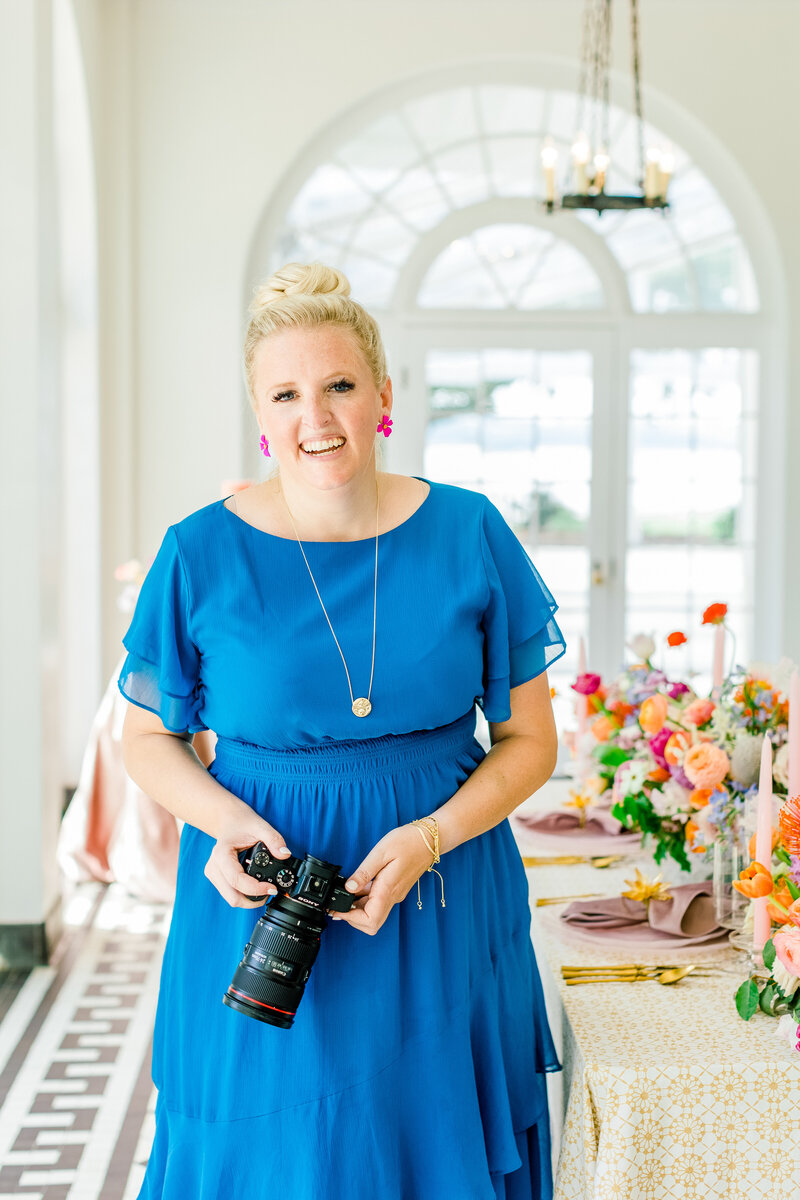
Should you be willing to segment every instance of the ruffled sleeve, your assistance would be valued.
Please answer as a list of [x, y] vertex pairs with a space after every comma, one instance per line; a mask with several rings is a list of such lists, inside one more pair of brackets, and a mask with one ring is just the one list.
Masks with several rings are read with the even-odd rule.
[[118, 679], [119, 690], [126, 699], [158, 715], [164, 726], [172, 732], [198, 732], [208, 728], [197, 713], [202, 703], [202, 685], [200, 677], [201, 656], [190, 635], [190, 594], [175, 527], [170, 526], [142, 584], [131, 623], [122, 641], [128, 653]]
[[488, 588], [488, 600], [481, 622], [484, 638], [483, 697], [477, 699], [488, 722], [502, 722], [511, 718], [510, 689], [538, 676], [566, 651], [566, 641], [554, 617], [558, 605], [527, 553], [495, 505], [486, 498], [481, 525], [481, 547]]

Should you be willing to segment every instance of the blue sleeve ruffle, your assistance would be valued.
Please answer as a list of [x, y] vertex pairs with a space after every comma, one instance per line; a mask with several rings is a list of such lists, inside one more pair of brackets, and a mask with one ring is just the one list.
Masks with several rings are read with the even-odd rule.
[[207, 727], [198, 714], [204, 700], [200, 674], [201, 656], [189, 633], [190, 601], [188, 586], [175, 530], [170, 526], [142, 584], [131, 623], [122, 641], [128, 653], [118, 677], [118, 688], [126, 699], [158, 715], [166, 729], [176, 733], [204, 731]]
[[487, 720], [495, 723], [509, 720], [511, 716], [510, 689], [538, 676], [566, 652], [566, 641], [554, 617], [558, 605], [527, 553], [495, 505], [487, 499], [483, 511], [481, 537], [483, 559], [488, 589], [488, 602], [481, 621], [484, 638], [483, 696], [477, 699]]

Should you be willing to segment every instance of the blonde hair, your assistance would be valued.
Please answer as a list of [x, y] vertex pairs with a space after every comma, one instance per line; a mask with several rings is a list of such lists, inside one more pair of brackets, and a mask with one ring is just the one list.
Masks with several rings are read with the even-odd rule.
[[317, 262], [309, 264], [291, 262], [282, 267], [257, 289], [249, 307], [250, 319], [244, 339], [244, 372], [251, 403], [255, 403], [253, 376], [255, 353], [260, 342], [275, 332], [290, 328], [313, 328], [326, 324], [334, 324], [350, 332], [358, 342], [370, 371], [377, 390], [382, 389], [387, 377], [387, 366], [382, 338], [376, 321], [361, 305], [350, 297], [350, 284], [343, 272]]

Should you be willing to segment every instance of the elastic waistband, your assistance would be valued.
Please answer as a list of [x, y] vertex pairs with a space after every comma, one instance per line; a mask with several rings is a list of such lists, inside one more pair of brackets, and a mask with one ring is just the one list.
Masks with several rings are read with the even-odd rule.
[[275, 749], [223, 736], [217, 737], [213, 767], [219, 767], [236, 775], [278, 779], [315, 779], [321, 777], [352, 777], [380, 775], [465, 750], [474, 743], [475, 713], [474, 709], [446, 726], [394, 735], [389, 734], [373, 738], [345, 740], [298, 748]]

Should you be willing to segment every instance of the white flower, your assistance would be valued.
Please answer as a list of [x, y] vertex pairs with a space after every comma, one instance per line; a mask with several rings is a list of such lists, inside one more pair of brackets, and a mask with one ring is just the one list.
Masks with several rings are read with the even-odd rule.
[[773, 977], [780, 988], [787, 998], [791, 998], [800, 985], [800, 979], [792, 974], [785, 968], [780, 959], [776, 957], [773, 965], [771, 969]]
[[778, 749], [773, 761], [773, 777], [775, 781], [782, 784], [788, 788], [788, 778], [789, 748], [788, 741]]
[[645, 761], [635, 760], [626, 765], [627, 769], [621, 772], [617, 780], [617, 790], [619, 794], [625, 796], [639, 793], [649, 772], [652, 768], [651, 764]]
[[637, 722], [634, 722], [629, 725], [622, 728], [618, 734], [616, 740], [618, 746], [623, 749], [631, 749], [641, 740], [641, 732]]
[[672, 817], [689, 810], [689, 798], [690, 792], [674, 779], [670, 779], [663, 784], [662, 789], [653, 788], [650, 797], [655, 812], [662, 817]]
[[633, 637], [627, 645], [637, 657], [643, 661], [649, 659], [655, 651], [655, 642], [652, 636], [645, 634], [638, 634]]
[[798, 1035], [798, 1022], [788, 1014], [784, 1014], [780, 1017], [775, 1030], [775, 1034], [792, 1049], [796, 1047]]

